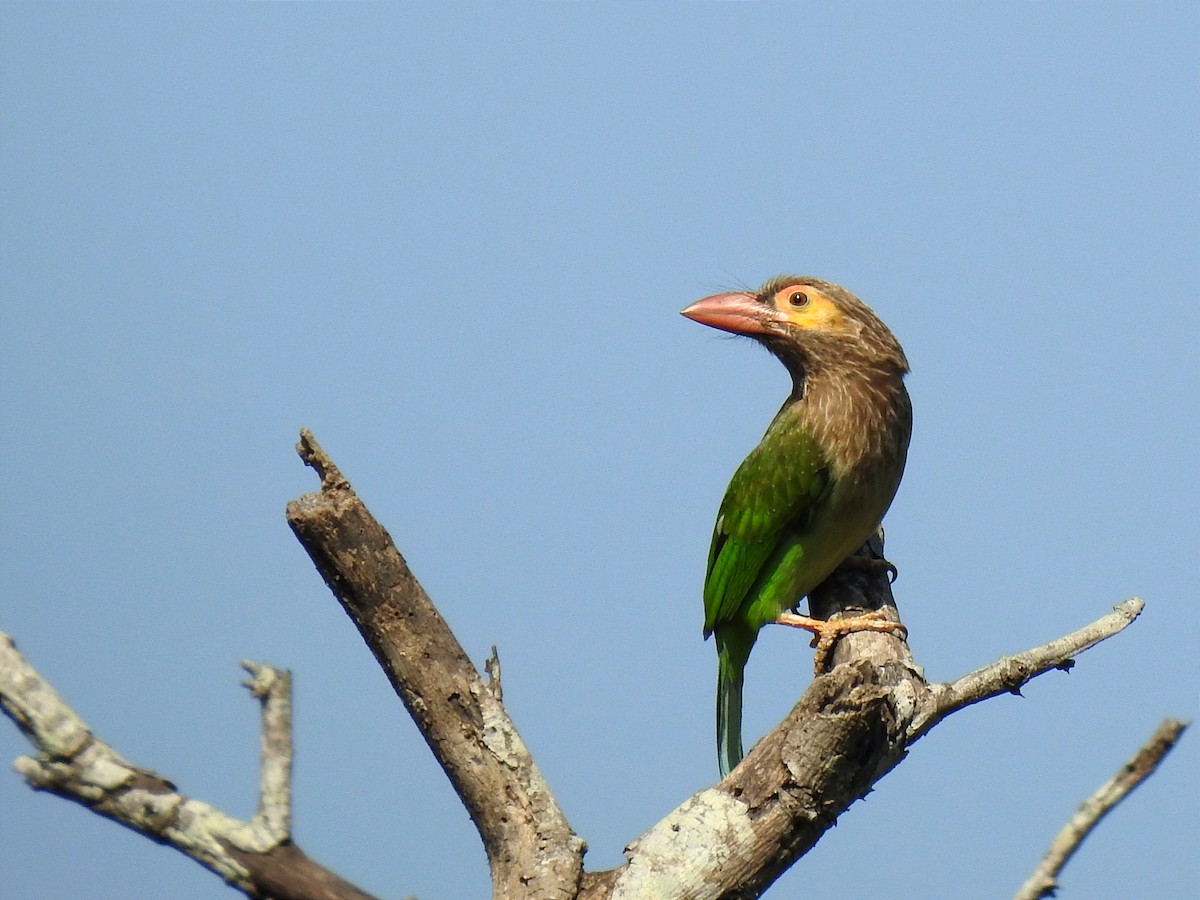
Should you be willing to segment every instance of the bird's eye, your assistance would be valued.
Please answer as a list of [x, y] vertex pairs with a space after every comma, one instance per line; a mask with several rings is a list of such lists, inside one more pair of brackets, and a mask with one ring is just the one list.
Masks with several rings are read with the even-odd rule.
[[788, 302], [791, 307], [798, 309], [807, 306], [809, 302], [809, 298], [806, 293], [799, 291], [793, 291], [788, 297]]

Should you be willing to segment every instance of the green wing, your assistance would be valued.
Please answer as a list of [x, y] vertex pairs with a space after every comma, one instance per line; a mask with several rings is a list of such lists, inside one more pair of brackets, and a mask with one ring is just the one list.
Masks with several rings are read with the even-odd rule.
[[[704, 594], [706, 636], [723, 623], [737, 619], [754, 599], [757, 584], [783, 562], [782, 553], [807, 529], [816, 510], [828, 496], [831, 478], [828, 460], [810, 433], [791, 417], [781, 414], [734, 474], [720, 508], [711, 545]], [[780, 611], [800, 598], [780, 598]], [[791, 566], [797, 564], [796, 553], [785, 553]]]

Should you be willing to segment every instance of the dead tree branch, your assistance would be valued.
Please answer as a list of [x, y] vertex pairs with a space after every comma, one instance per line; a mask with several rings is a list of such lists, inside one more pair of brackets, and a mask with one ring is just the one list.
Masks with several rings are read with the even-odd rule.
[[498, 683], [484, 681], [394, 545], [386, 530], [376, 521], [308, 431], [302, 431], [298, 450], [303, 460], [322, 476], [321, 490], [288, 503], [287, 521], [375, 656], [466, 807], [483, 840], [497, 897], [572, 897], [577, 895], [585, 844], [574, 834], [503, 706]]
[[1058, 887], [1058, 877], [1064, 866], [1103, 817], [1157, 769], [1159, 764], [1180, 738], [1188, 723], [1168, 717], [1161, 722], [1151, 737], [1121, 769], [1084, 802], [1055, 838], [1049, 850], [1026, 882], [1014, 896], [1014, 900], [1037, 900], [1054, 895]]
[[[1075, 656], [1133, 623], [1144, 604], [1135, 597], [1077, 632], [977, 670], [952, 683], [928, 685], [903, 639], [892, 633], [854, 632], [843, 636], [829, 651], [830, 670], [817, 677], [783, 722], [760, 740], [728, 778], [694, 795], [626, 847], [626, 863], [609, 871], [583, 872], [584, 843], [571, 828], [503, 705], [495, 649], [481, 677], [393, 543], [310, 433], [303, 430], [298, 453], [322, 478], [321, 490], [288, 503], [288, 523], [382, 667], [475, 823], [490, 863], [494, 897], [527, 900], [678, 898], [756, 898], [819, 840], [843, 812], [904, 758], [910, 746], [949, 714], [997, 694], [1017, 693], [1033, 676], [1070, 667]], [[167, 780], [127, 762], [97, 738], [5, 640], [0, 655], [0, 690], [6, 711], [39, 750], [39, 759], [19, 759], [17, 766], [33, 787], [53, 791], [185, 852], [252, 897], [366, 898], [365, 894], [313, 863], [290, 840], [290, 681], [286, 672], [248, 664], [252, 693], [263, 700], [263, 759], [259, 809], [251, 822], [240, 822], [182, 795]], [[835, 573], [808, 598], [812, 615], [828, 619], [874, 609], [898, 623], [900, 619], [883, 566], [881, 534]]]
[[0, 705], [38, 752], [36, 757], [20, 757], [13, 766], [35, 790], [44, 790], [80, 804], [154, 840], [177, 849], [252, 898], [309, 897], [315, 900], [372, 900], [367, 895], [311, 860], [290, 841], [291, 674], [265, 665], [245, 664], [253, 676], [248, 685], [263, 704], [262, 739], [263, 748], [259, 811], [249, 822], [238, 820], [179, 792], [172, 783], [151, 771], [128, 762], [99, 737], [20, 654], [9, 636], [0, 632]]
[[1137, 619], [1145, 605], [1143, 600], [1134, 596], [1115, 606], [1112, 611], [1094, 622], [1060, 638], [1010, 657], [1004, 657], [951, 683], [931, 685], [932, 701], [914, 721], [910, 741], [918, 739], [949, 714], [994, 696], [1005, 693], [1020, 694], [1020, 689], [1033, 678], [1052, 670], [1069, 671], [1074, 665], [1074, 657], [1104, 640], [1117, 634]]
[[[711, 898], [757, 897], [836, 823], [836, 818], [906, 756], [908, 747], [948, 714], [997, 694], [1016, 691], [1039, 673], [1070, 667], [1071, 658], [1134, 622], [1144, 603], [1136, 598], [1120, 604], [1114, 612], [1069, 635], [978, 670], [953, 683], [928, 685], [917, 672], [905, 643], [892, 634], [858, 632], [845, 636], [834, 649], [835, 669], [817, 678], [787, 718], [752, 749], [743, 762], [721, 783], [694, 796], [627, 848], [628, 863], [620, 869], [588, 876], [596, 897], [630, 898], [652, 896]], [[879, 608], [898, 622], [888, 581], [859, 566], [846, 566], [817, 590], [815, 602], [825, 615]], [[878, 555], [881, 546], [859, 550], [862, 556]]]
[[[784, 722], [761, 740], [727, 779], [693, 797], [627, 847], [627, 863], [610, 871], [582, 873], [582, 842], [574, 835], [503, 708], [497, 685], [482, 680], [381, 526], [372, 517], [309, 432], [302, 432], [299, 453], [322, 477], [322, 491], [288, 504], [288, 521], [374, 653], [474, 819], [491, 862], [495, 897], [672, 898], [757, 897], [834, 824], [838, 816], [904, 757], [910, 744], [951, 712], [996, 693], [1014, 690], [1039, 673], [1067, 665], [1069, 658], [1131, 622], [1142, 602], [1129, 600], [1118, 615], [946, 685], [927, 685], [913, 661], [906, 643], [891, 633], [856, 632], [843, 637], [831, 651], [832, 671], [818, 677]], [[899, 617], [883, 567], [867, 563], [843, 566], [809, 598], [814, 614], [829, 618], [876, 608], [898, 623]], [[858, 556], [878, 559], [882, 554], [882, 536], [860, 549]]]

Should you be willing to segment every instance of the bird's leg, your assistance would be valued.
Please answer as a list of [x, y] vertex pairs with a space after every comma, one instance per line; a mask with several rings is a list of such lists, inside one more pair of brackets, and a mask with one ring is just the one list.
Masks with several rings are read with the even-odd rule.
[[828, 655], [839, 638], [847, 634], [860, 631], [871, 631], [894, 634], [902, 640], [906, 640], [908, 631], [903, 624], [890, 620], [882, 610], [872, 610], [851, 618], [832, 620], [816, 619], [793, 612], [782, 612], [774, 623], [807, 630], [813, 634], [811, 646], [817, 649], [814, 658], [814, 672], [819, 675], [825, 672]]

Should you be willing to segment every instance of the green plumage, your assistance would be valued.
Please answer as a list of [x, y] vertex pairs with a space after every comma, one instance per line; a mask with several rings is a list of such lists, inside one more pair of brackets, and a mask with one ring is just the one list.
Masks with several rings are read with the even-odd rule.
[[793, 376], [793, 390], [760, 441], [734, 473], [720, 506], [712, 540], [704, 589], [704, 635], [714, 634], [718, 655], [717, 735], [720, 769], [725, 775], [742, 759], [741, 732], [743, 671], [760, 629], [794, 607], [872, 534], [890, 504], [902, 475], [911, 424], [911, 408], [901, 380], [908, 367], [901, 348], [886, 328], [862, 302], [834, 284], [787, 275], [769, 282], [756, 294], [726, 294], [700, 301], [684, 313], [712, 326], [756, 337], [782, 360]]

